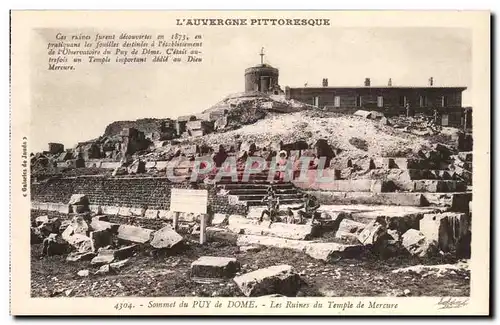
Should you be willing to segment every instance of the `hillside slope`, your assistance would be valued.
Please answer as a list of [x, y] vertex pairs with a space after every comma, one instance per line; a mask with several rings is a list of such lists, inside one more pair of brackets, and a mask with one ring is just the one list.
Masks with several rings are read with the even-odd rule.
[[253, 124], [245, 125], [238, 129], [222, 133], [216, 133], [197, 138], [183, 141], [192, 141], [198, 144], [204, 143], [210, 145], [228, 143], [235, 140], [255, 142], [258, 146], [281, 140], [285, 143], [289, 143], [300, 140], [304, 140], [310, 144], [321, 138], [326, 139], [335, 148], [341, 149], [343, 153], [353, 157], [371, 156], [394, 157], [411, 157], [416, 156], [419, 150], [431, 148], [433, 142], [425, 137], [407, 133], [389, 126], [380, 124], [376, 121], [352, 115], [335, 114], [323, 112], [302, 111], [288, 114], [271, 114]]

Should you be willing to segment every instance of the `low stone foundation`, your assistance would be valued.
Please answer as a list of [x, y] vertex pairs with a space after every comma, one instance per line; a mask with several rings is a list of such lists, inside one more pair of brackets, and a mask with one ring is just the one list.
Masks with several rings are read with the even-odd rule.
[[[73, 193], [85, 194], [88, 198], [92, 212], [113, 215], [117, 214], [125, 216], [139, 216], [145, 214], [147, 210], [169, 210], [171, 188], [190, 188], [194, 187], [189, 182], [173, 183], [166, 177], [117, 177], [95, 176], [81, 176], [79, 177], [55, 178], [31, 184], [32, 209], [39, 210], [67, 212], [67, 203]], [[206, 189], [208, 193], [208, 202], [214, 213], [235, 214], [246, 214], [246, 205], [231, 204], [226, 196], [218, 196], [214, 186], [201, 183], [194, 185], [199, 189]]]

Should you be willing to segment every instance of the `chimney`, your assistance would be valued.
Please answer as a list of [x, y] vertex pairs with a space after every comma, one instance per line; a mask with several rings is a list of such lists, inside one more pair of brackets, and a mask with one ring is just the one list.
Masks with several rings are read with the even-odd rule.
[[323, 79], [322, 83], [323, 87], [328, 87], [328, 79], [327, 78], [323, 78]]
[[429, 86], [433, 86], [434, 82], [434, 81], [433, 77], [430, 77], [428, 81], [429, 82]]
[[389, 77], [388, 84], [387, 84], [390, 88], [392, 85], [392, 79], [390, 78]]
[[364, 86], [369, 87], [370, 85], [370, 78], [365, 78], [364, 85]]

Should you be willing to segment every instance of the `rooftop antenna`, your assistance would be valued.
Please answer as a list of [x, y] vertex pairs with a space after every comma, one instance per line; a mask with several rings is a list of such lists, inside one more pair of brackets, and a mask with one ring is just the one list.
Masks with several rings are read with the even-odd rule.
[[261, 64], [263, 64], [263, 58], [265, 54], [264, 53], [264, 46], [263, 48], [262, 46], [261, 51], [259, 55], [261, 56]]

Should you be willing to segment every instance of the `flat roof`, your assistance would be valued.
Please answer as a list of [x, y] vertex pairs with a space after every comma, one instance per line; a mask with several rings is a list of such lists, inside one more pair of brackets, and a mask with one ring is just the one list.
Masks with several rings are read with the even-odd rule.
[[315, 86], [313, 87], [288, 87], [291, 89], [453, 89], [462, 90], [462, 91], [468, 88], [464, 86], [329, 86], [325, 87], [321, 86]]

